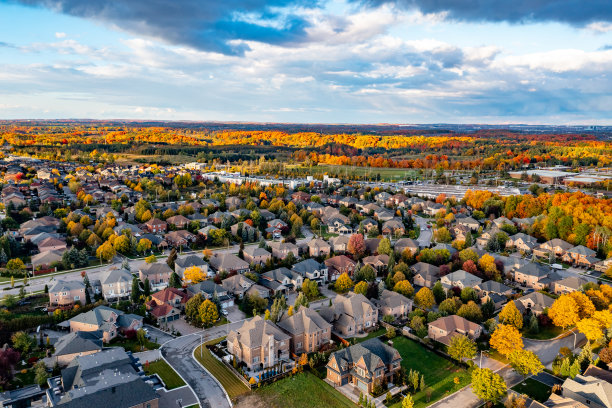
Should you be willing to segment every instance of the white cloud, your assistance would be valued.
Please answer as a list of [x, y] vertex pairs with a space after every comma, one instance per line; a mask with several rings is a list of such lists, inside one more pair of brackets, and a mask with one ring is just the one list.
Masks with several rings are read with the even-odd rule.
[[56, 32], [55, 35], [56, 38], [61, 39], [66, 37], [67, 35], [66, 33], [62, 32]]
[[607, 33], [611, 31], [612, 31], [612, 23], [606, 22], [595, 22], [586, 26], [586, 29], [596, 33]]

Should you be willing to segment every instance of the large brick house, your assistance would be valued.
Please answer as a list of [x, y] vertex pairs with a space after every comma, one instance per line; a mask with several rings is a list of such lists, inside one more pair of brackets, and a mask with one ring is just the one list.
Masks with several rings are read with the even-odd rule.
[[331, 306], [322, 308], [320, 312], [323, 318], [333, 326], [334, 331], [344, 336], [351, 337], [370, 330], [376, 326], [378, 321], [378, 310], [376, 306], [363, 295], [350, 292], [347, 296], [337, 295], [333, 301]]
[[389, 345], [385, 344], [376, 338], [374, 338], [335, 352], [330, 356], [327, 366], [327, 379], [337, 386], [352, 384], [360, 391], [366, 393], [371, 393], [375, 386], [384, 382], [393, 382], [393, 377], [400, 369], [400, 364], [402, 359], [398, 351]]
[[326, 321], [315, 311], [306, 307], [302, 307], [295, 314], [284, 319], [278, 323], [278, 326], [285, 330], [291, 337], [291, 349], [292, 353], [296, 354], [317, 352], [321, 346], [330, 343], [331, 337], [332, 325]]
[[227, 345], [229, 353], [232, 354], [238, 363], [244, 363], [251, 370], [259, 370], [272, 367], [280, 362], [289, 360], [290, 340], [291, 337], [270, 320], [264, 320], [261, 316], [257, 316], [244, 322], [242, 326], [236, 330], [230, 331], [227, 337]]

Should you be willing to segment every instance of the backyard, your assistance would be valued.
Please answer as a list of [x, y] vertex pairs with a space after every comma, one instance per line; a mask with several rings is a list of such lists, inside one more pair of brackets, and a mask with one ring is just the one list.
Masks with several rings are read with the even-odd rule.
[[[470, 375], [467, 370], [456, 365], [416, 342], [407, 338], [398, 336], [393, 341], [393, 345], [399, 352], [402, 357], [402, 366], [407, 372], [411, 369], [415, 370], [424, 375], [427, 390], [416, 393], [413, 397], [416, 408], [428, 406], [435, 401], [451, 394], [470, 383]], [[401, 408], [401, 401], [396, 399], [389, 406], [393, 408]], [[459, 380], [459, 383], [455, 385], [454, 380], [456, 376]], [[427, 397], [430, 392], [430, 398]]]
[[[248, 387], [231, 371], [221, 362], [212, 356], [209, 350], [205, 346], [200, 346], [195, 349], [194, 355], [199, 362], [220, 382], [232, 400], [249, 391]], [[205, 343], [207, 345], [215, 344], [223, 340], [223, 338], [219, 338]]]
[[258, 408], [262, 407], [275, 408], [284, 408], [288, 407], [297, 408], [317, 408], [321, 407], [338, 408], [354, 408], [355, 404], [337, 391], [332, 387], [309, 372], [305, 372], [294, 376], [285, 378], [269, 385], [263, 386], [252, 393], [239, 399], [235, 407], [242, 408]]
[[160, 345], [152, 341], [146, 339], [143, 345], [140, 344], [136, 338], [129, 339], [118, 337], [110, 341], [110, 346], [123, 347], [126, 351], [130, 351], [133, 353], [149, 350], [159, 349]]
[[144, 364], [144, 370], [147, 375], [153, 374], [157, 374], [162, 379], [166, 386], [166, 389], [170, 390], [176, 388], [180, 387], [186, 384], [174, 370], [173, 368], [168, 365], [165, 360], [161, 359], [156, 361]]

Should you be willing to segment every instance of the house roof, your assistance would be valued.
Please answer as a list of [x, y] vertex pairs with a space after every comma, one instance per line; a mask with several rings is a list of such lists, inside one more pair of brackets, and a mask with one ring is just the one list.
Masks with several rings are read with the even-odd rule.
[[140, 269], [140, 271], [144, 276], [159, 274], [170, 274], [173, 272], [166, 262], [157, 262], [150, 264], [143, 264]]
[[65, 291], [68, 292], [74, 289], [85, 289], [85, 285], [82, 281], [78, 280], [72, 280], [68, 281], [62, 280], [57, 280], [53, 286], [49, 290], [50, 293], [61, 292]]
[[275, 324], [268, 320], [264, 320], [261, 316], [257, 316], [244, 322], [242, 326], [239, 329], [230, 331], [227, 337], [228, 342], [232, 342], [236, 339], [241, 344], [247, 347], [252, 348], [260, 347], [264, 344], [267, 344], [272, 337], [275, 341], [289, 340], [290, 336], [283, 331]]
[[335, 359], [342, 372], [346, 371], [363, 358], [365, 364], [368, 371], [372, 372], [382, 364], [388, 365], [397, 360], [401, 360], [399, 352], [392, 347], [384, 343], [377, 338], [373, 338], [347, 348], [335, 352], [329, 357]]
[[376, 303], [380, 307], [386, 307], [393, 308], [405, 305], [409, 305], [410, 309], [412, 308], [413, 302], [412, 300], [404, 296], [399, 293], [385, 289], [380, 295]]
[[578, 374], [574, 379], [570, 378], [566, 379], [562, 386], [564, 393], [568, 391], [574, 394], [577, 394], [583, 398], [601, 406], [608, 407], [612, 407], [612, 384], [605, 380], [591, 376], [587, 376]]
[[92, 351], [98, 351], [102, 350], [103, 344], [102, 337], [102, 333], [98, 331], [84, 332], [86, 331], [76, 331], [60, 337], [54, 346], [55, 350], [54, 356], [71, 355], [71, 354], [82, 353]]
[[315, 333], [326, 329], [331, 330], [332, 325], [327, 322], [315, 311], [306, 307], [302, 307], [295, 314], [284, 319], [278, 323], [278, 326], [293, 335], [298, 335], [303, 333], [308, 334]]

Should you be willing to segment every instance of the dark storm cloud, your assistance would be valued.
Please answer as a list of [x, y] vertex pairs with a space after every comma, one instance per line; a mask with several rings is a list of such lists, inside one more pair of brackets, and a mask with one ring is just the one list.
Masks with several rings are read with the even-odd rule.
[[[305, 29], [308, 25], [304, 19], [296, 15], [279, 15], [276, 10], [292, 6], [316, 6], [316, 2], [304, 0], [71, 0], [7, 0], [24, 5], [47, 8], [68, 15], [90, 19], [117, 26], [121, 29], [132, 33], [157, 37], [174, 44], [187, 45], [201, 50], [218, 52], [230, 55], [241, 55], [248, 49], [248, 45], [232, 43], [232, 40], [251, 40], [280, 45], [298, 43], [306, 39]], [[256, 17], [248, 19], [242, 18], [246, 14]]]
[[450, 19], [465, 21], [479, 21], [521, 23], [532, 22], [558, 22], [581, 26], [594, 22], [605, 21], [612, 21], [612, 1], [608, 0], [461, 0], [355, 0], [355, 2], [373, 6], [378, 6], [384, 4], [395, 4], [404, 8], [417, 9], [424, 13], [434, 13], [447, 12]]

